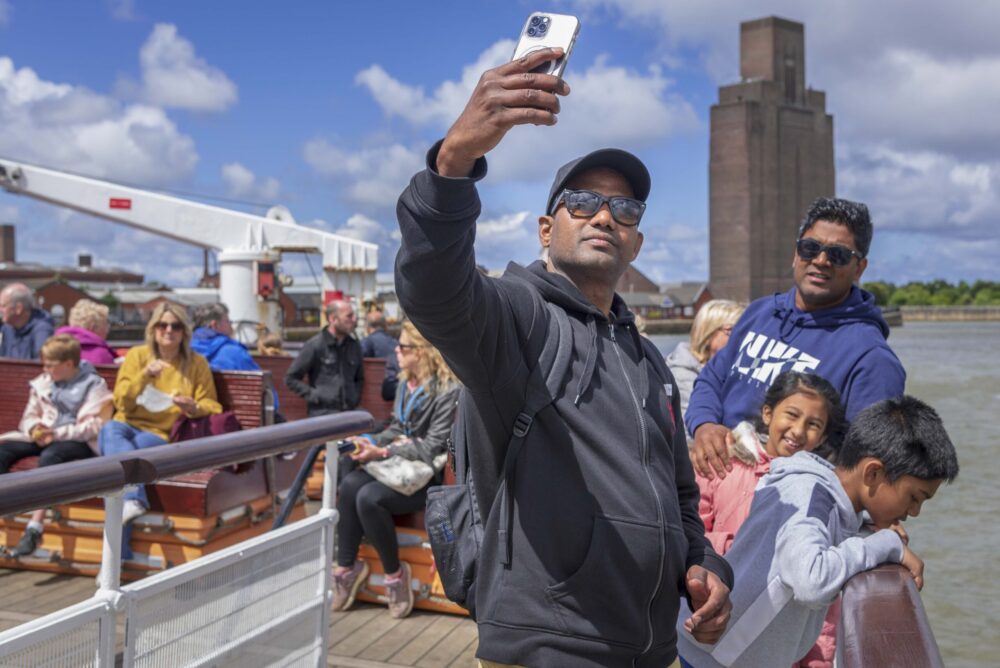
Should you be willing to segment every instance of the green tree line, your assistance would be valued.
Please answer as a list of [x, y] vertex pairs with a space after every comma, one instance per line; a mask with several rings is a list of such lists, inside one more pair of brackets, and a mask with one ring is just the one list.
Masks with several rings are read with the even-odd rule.
[[967, 305], [984, 306], [1000, 305], [1000, 282], [978, 280], [970, 284], [965, 281], [953, 284], [941, 279], [928, 282], [912, 282], [899, 286], [889, 282], [879, 281], [862, 283], [862, 287], [873, 294], [879, 306], [905, 306], [922, 305], [945, 306]]

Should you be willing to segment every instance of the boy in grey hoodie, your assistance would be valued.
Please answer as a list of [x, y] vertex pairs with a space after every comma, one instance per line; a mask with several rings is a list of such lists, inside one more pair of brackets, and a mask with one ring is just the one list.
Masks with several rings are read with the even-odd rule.
[[[935, 410], [914, 398], [907, 396], [875, 403], [856, 417], [840, 450], [834, 455], [835, 465], [807, 451], [776, 460], [756, 490], [750, 512], [726, 557], [734, 569], [733, 610], [729, 627], [715, 646], [698, 643], [679, 622], [678, 648], [683, 661], [690, 666], [787, 666], [802, 658], [815, 643], [828, 608], [851, 576], [886, 562], [900, 563], [911, 572], [919, 589], [922, 585], [923, 562], [910, 550], [898, 523], [919, 513], [922, 503], [933, 496], [943, 480], [952, 481], [958, 473], [957, 454]], [[876, 531], [861, 537], [863, 511], [867, 512]], [[681, 603], [680, 621], [690, 616]]]

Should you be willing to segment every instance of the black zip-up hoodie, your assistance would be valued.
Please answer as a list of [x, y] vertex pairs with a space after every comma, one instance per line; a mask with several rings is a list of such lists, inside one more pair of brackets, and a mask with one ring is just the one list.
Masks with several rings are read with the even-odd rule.
[[[699, 563], [732, 585], [732, 570], [710, 547], [697, 511], [699, 493], [688, 458], [675, 383], [653, 344], [638, 335], [631, 313], [616, 294], [610, 319], [593, 306], [568, 279], [548, 272], [540, 261], [524, 268], [512, 263], [502, 279], [486, 279], [475, 268], [473, 245], [480, 204], [474, 183], [486, 174], [485, 160], [480, 160], [469, 178], [446, 178], [435, 173], [437, 146], [428, 154], [428, 169], [416, 175], [397, 206], [403, 242], [396, 263], [396, 288], [402, 307], [424, 335], [437, 346], [467, 389], [461, 415], [470, 452], [471, 473], [486, 526], [475, 591], [480, 659], [532, 666], [668, 666], [676, 657], [675, 623], [687, 568]], [[549, 315], [542, 300], [566, 309], [571, 324], [573, 352], [569, 376], [555, 401], [537, 415], [516, 463], [512, 558], [509, 569], [501, 565], [496, 489], [514, 419], [524, 406], [528, 376], [543, 345]]]

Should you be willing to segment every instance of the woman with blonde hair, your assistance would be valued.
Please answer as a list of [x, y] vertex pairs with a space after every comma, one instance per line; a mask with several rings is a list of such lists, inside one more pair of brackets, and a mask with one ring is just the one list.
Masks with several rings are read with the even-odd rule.
[[78, 340], [81, 347], [81, 358], [93, 364], [113, 364], [118, 356], [106, 341], [110, 328], [108, 319], [109, 313], [108, 306], [89, 299], [79, 299], [71, 309], [68, 318], [68, 325], [58, 328], [55, 333], [68, 335]]
[[396, 353], [400, 370], [400, 382], [390, 423], [382, 432], [353, 438], [356, 449], [349, 459], [365, 465], [349, 472], [340, 483], [337, 564], [334, 571], [335, 590], [333, 610], [348, 610], [369, 572], [368, 564], [356, 557], [363, 536], [367, 537], [378, 553], [383, 567], [391, 617], [400, 618], [409, 615], [414, 603], [410, 565], [400, 561], [393, 516], [423, 510], [428, 486], [440, 480], [447, 457], [447, 442], [454, 420], [459, 390], [457, 381], [438, 351], [407, 321], [403, 325]]
[[699, 310], [692, 324], [689, 341], [678, 343], [674, 350], [666, 357], [666, 362], [673, 375], [679, 389], [682, 415], [686, 412], [695, 380], [706, 363], [727, 344], [734, 325], [743, 313], [745, 306], [734, 301], [718, 299], [706, 302]]
[[[99, 444], [101, 454], [116, 454], [166, 444], [173, 424], [183, 416], [194, 418], [220, 413], [222, 409], [218, 401], [211, 371], [207, 360], [191, 350], [191, 328], [183, 307], [169, 302], [161, 302], [153, 311], [145, 331], [145, 344], [130, 349], [118, 373], [114, 389], [115, 415], [100, 431]], [[124, 493], [123, 524], [144, 513], [149, 506], [144, 489], [140, 486]]]

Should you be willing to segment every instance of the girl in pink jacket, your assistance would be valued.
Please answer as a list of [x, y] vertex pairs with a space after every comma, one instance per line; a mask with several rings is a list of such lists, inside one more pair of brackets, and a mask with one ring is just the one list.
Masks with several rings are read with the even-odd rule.
[[[742, 422], [733, 431], [734, 443], [731, 449], [733, 469], [723, 478], [717, 476], [711, 479], [696, 474], [701, 496], [699, 512], [706, 529], [706, 536], [718, 553], [724, 555], [730, 548], [737, 531], [749, 514], [754, 492], [758, 482], [769, 470], [773, 458], [793, 455], [800, 451], [830, 452], [838, 447], [845, 428], [844, 410], [837, 390], [826, 380], [814, 374], [789, 371], [779, 375], [768, 390], [759, 416], [754, 423]], [[840, 609], [839, 602], [831, 606], [816, 646], [796, 665], [811, 668], [827, 668], [833, 665], [836, 622]]]

